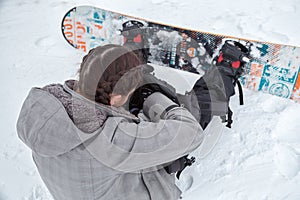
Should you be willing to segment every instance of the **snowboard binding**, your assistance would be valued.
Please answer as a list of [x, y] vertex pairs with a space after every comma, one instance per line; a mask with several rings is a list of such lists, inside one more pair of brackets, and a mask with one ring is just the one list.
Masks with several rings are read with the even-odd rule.
[[236, 79], [237, 79], [242, 75], [244, 71], [244, 67], [250, 60], [250, 58], [249, 49], [245, 46], [239, 42], [230, 40], [226, 40], [224, 44], [221, 48], [219, 52], [219, 55], [215, 57], [213, 61], [216, 66], [220, 66], [224, 70], [231, 75]]
[[146, 33], [146, 29], [143, 28], [144, 24], [138, 21], [133, 20], [129, 20], [122, 24], [122, 30], [120, 30], [124, 38], [124, 46], [125, 46], [131, 49], [142, 59], [143, 63], [147, 63], [149, 55], [148, 41]]

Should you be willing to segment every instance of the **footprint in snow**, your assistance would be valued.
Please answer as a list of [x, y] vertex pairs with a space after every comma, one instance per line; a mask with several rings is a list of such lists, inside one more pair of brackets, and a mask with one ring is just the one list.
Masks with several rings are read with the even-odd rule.
[[36, 40], [35, 45], [38, 47], [50, 47], [54, 45], [55, 45], [55, 40], [48, 36], [44, 37], [43, 37]]
[[188, 191], [192, 186], [194, 181], [192, 176], [187, 174], [183, 174], [180, 178], [179, 182], [177, 183], [180, 189], [184, 192]]

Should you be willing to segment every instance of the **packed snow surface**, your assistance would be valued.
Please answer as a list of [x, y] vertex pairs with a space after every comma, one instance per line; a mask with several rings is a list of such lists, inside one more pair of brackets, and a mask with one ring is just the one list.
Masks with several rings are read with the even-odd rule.
[[[239, 106], [238, 97], [234, 97], [231, 102], [231, 106], [234, 111], [234, 123], [232, 129], [225, 128], [219, 141], [210, 154], [203, 159], [198, 159], [193, 167], [188, 168], [177, 183], [183, 192], [184, 200], [233, 200], [300, 200], [300, 133], [300, 104], [289, 100], [257, 92], [245, 90], [245, 106]], [[0, 53], [2, 71], [0, 95], [1, 126], [0, 143], [0, 200], [53, 200], [40, 178], [31, 157], [30, 150], [18, 139], [15, 128], [16, 121], [23, 101], [32, 86], [43, 86], [50, 83], [62, 82], [67, 79], [76, 77], [76, 73], [81, 59], [84, 54], [68, 45], [62, 36], [60, 28], [61, 19], [70, 8], [83, 3], [79, 0], [67, 1], [54, 0], [50, 1], [33, 0], [35, 1], [12, 0], [8, 1], [0, 1], [0, 41], [2, 49]], [[131, 15], [175, 25], [223, 34], [253, 39], [300, 46], [300, 27], [298, 21], [300, 17], [300, 0], [253, 0], [249, 1], [229, 0], [218, 1], [190, 0], [126, 0], [94, 1], [88, 0], [85, 4], [93, 5]]]

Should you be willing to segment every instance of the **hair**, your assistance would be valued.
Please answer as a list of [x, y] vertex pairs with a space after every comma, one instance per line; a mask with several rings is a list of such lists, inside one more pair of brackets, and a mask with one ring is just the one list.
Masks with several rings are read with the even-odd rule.
[[110, 104], [110, 94], [115, 93], [113, 94], [127, 95], [141, 82], [142, 78], [141, 67], [141, 61], [132, 51], [127, 48], [122, 46], [109, 44], [109, 45], [100, 46], [90, 50], [88, 54], [84, 56], [79, 70], [79, 78], [78, 82], [76, 86], [82, 94], [88, 98], [100, 103], [108, 105]]

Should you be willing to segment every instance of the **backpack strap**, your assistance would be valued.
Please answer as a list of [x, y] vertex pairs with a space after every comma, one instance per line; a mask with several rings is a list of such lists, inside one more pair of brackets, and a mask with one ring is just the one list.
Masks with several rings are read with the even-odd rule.
[[[226, 127], [231, 128], [231, 124], [233, 123], [232, 116], [233, 116], [233, 112], [230, 108], [229, 103], [228, 105], [228, 109], [227, 118], [226, 120], [226, 116], [221, 116], [222, 122], [227, 122], [227, 123]], [[237, 78], [234, 84], [234, 85], [237, 84], [238, 86], [239, 93], [239, 97], [240, 105], [244, 105], [243, 91], [242, 88], [240, 81]]]
[[237, 83], [237, 84], [239, 92], [239, 95], [240, 105], [244, 105], [244, 101], [243, 94], [242, 86], [239, 80], [237, 78], [235, 82]]

